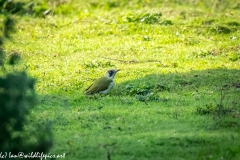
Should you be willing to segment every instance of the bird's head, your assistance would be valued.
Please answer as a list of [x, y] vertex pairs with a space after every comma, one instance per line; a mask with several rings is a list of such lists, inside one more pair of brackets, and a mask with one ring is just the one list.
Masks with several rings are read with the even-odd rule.
[[108, 78], [112, 79], [113, 81], [115, 74], [121, 69], [116, 69], [118, 70], [108, 70], [105, 76]]

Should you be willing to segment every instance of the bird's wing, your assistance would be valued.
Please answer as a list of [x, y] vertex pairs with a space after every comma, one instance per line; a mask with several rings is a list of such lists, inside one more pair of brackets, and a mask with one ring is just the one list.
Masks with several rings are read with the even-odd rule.
[[[97, 93], [101, 91], [103, 91], [107, 89], [108, 89], [109, 85], [112, 81], [112, 80], [106, 77], [101, 77], [103, 78], [100, 78], [93, 82], [93, 84], [89, 86], [86, 90], [86, 94], [93, 94]], [[105, 83], [100, 83], [103, 82]]]
[[87, 90], [94, 84], [92, 84], [87, 88], [85, 90], [87, 93]]

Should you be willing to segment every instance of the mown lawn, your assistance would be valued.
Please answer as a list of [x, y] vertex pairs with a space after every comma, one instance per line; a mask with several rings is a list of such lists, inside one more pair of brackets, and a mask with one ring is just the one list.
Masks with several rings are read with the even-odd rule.
[[[45, 125], [52, 125], [54, 144], [49, 153], [56, 154], [66, 153], [66, 160], [93, 159], [121, 160], [126, 159], [138, 160], [145, 159], [164, 159], [168, 160], [191, 159], [234, 160], [240, 159], [240, 40], [239, 2], [235, 1], [228, 2], [216, 1], [201, 1], [194, 3], [192, 1], [162, 2], [148, 0], [144, 1], [104, 1], [67, 1], [55, 8], [52, 4], [48, 4], [55, 12], [44, 17], [25, 15], [16, 15], [17, 23], [17, 31], [12, 39], [5, 46], [7, 51], [21, 53], [22, 62], [13, 70], [25, 70], [33, 77], [37, 79], [36, 90], [38, 95], [36, 108], [31, 111], [30, 120], [34, 123]], [[95, 79], [104, 75], [108, 69], [122, 69], [115, 77], [116, 87], [106, 96], [84, 96], [84, 90]]]

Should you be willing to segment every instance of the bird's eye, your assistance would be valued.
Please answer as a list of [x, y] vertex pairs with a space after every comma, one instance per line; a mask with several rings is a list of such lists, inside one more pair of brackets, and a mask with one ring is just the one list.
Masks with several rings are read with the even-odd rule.
[[112, 76], [114, 72], [113, 71], [109, 71], [109, 75]]

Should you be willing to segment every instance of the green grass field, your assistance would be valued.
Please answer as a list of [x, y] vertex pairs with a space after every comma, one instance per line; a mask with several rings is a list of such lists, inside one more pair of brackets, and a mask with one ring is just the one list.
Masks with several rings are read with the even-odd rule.
[[[54, 154], [66, 154], [66, 160], [92, 159], [101, 160], [143, 160], [147, 159], [158, 160], [194, 160], [236, 160], [240, 159], [240, 15], [240, 3], [236, 0], [228, 1], [179, 1], [135, 0], [131, 1], [103, 0], [82, 1], [72, 0], [55, 6], [55, 1], [39, 3], [40, 8], [34, 8], [39, 12], [45, 8], [55, 12], [44, 17], [28, 15], [15, 15], [17, 32], [13, 36], [12, 40], [6, 43], [5, 47], [8, 52], [19, 52], [22, 58], [21, 62], [12, 69], [17, 70], [26, 70], [28, 74], [37, 79], [36, 87], [37, 95], [37, 105], [31, 112], [29, 119], [34, 123], [45, 125], [51, 124], [53, 129], [54, 144], [49, 153]], [[108, 69], [121, 69], [115, 78], [116, 87], [106, 96], [84, 96], [84, 89], [88, 87], [93, 80], [104, 75]]]

